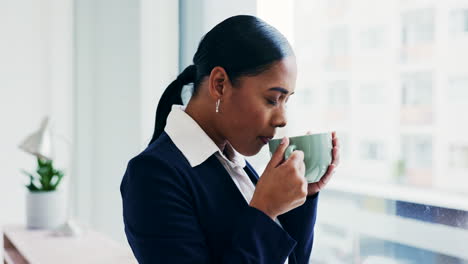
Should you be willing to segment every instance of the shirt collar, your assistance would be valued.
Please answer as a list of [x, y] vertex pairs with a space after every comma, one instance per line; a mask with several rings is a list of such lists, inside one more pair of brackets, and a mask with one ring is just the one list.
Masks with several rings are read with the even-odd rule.
[[198, 123], [185, 112], [185, 106], [181, 105], [173, 105], [171, 111], [168, 116], [166, 124], [165, 131], [177, 147], [189, 162], [192, 167], [198, 166], [206, 160], [212, 155], [216, 153], [232, 165], [239, 166], [243, 168], [246, 166], [245, 158], [233, 148], [229, 142], [226, 144], [225, 151], [229, 159], [224, 156], [218, 147], [214, 142], [198, 124]]

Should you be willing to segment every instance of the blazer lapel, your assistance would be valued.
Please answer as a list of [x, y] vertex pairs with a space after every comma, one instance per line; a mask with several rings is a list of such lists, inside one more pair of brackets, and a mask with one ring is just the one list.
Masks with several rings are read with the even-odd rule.
[[246, 167], [244, 167], [244, 171], [246, 172], [250, 179], [253, 183], [255, 185], [256, 185], [259, 178], [258, 174], [256, 172], [250, 164], [246, 160]]
[[[228, 202], [237, 204], [237, 206], [241, 207], [247, 205], [245, 199], [240, 191], [237, 187], [230, 175], [215, 155], [213, 155], [205, 161], [201, 166], [203, 166], [203, 172], [204, 176], [210, 178], [205, 181], [205, 184], [213, 185], [211, 189], [217, 190], [217, 192], [222, 192], [217, 195], [219, 195], [222, 193], [228, 197], [225, 197], [231, 201]], [[218, 199], [223, 196], [217, 196]]]

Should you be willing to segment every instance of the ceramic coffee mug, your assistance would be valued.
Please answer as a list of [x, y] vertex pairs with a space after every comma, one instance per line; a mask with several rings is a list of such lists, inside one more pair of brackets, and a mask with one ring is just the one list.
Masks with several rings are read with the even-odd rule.
[[[289, 145], [284, 154], [285, 160], [288, 159], [294, 150], [300, 150], [304, 152], [304, 161], [306, 169], [305, 174], [308, 183], [318, 182], [322, 176], [326, 173], [328, 167], [332, 161], [332, 133], [321, 133], [319, 134], [313, 134], [294, 137], [289, 137]], [[282, 139], [273, 139], [269, 143], [270, 156], [274, 153], [280, 144]]]

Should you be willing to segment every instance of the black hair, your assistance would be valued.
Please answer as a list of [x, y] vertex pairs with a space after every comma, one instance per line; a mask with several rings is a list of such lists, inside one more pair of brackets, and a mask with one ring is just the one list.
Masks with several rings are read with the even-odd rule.
[[200, 84], [206, 76], [209, 76], [213, 68], [217, 66], [223, 67], [234, 86], [235, 86], [239, 78], [243, 76], [254, 76], [259, 74], [268, 69], [275, 62], [293, 54], [293, 51], [288, 41], [277, 29], [258, 18], [254, 16], [244, 15], [239, 15], [228, 18], [217, 25], [206, 34], [200, 42], [193, 59], [193, 64], [187, 67], [166, 89], [160, 99], [157, 107], [155, 125], [153, 136], [149, 144], [153, 142], [161, 135], [166, 125], [166, 120], [173, 104], [182, 104], [181, 92], [184, 85], [193, 83], [193, 96], [197, 95], [197, 90]]

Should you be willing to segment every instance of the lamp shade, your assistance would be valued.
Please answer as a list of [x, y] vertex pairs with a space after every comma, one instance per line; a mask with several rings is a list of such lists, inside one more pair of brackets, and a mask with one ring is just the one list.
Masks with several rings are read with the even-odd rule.
[[49, 123], [49, 118], [45, 117], [42, 121], [39, 130], [33, 133], [26, 138], [18, 147], [28, 153], [35, 155], [39, 158], [44, 159], [51, 160], [53, 155], [52, 136], [51, 132], [48, 125]]

